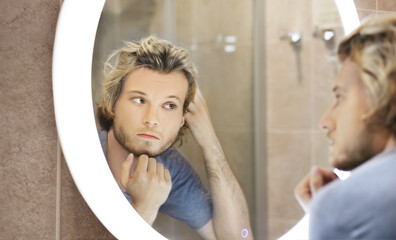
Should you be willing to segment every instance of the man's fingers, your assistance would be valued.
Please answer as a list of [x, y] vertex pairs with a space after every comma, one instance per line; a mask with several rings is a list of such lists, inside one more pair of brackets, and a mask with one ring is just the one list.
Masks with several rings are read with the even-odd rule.
[[149, 159], [147, 155], [143, 154], [144, 155], [140, 155], [138, 160], [138, 164], [136, 170], [137, 171], [142, 172], [146, 172], [148, 167], [148, 163]]
[[129, 154], [126, 160], [122, 163], [121, 178], [121, 183], [124, 188], [126, 188], [128, 182], [130, 177], [131, 171], [132, 166], [134, 158], [133, 153]]
[[164, 180], [164, 167], [162, 163], [157, 163], [156, 166], [157, 169], [156, 170], [157, 175], [159, 176], [161, 180]]
[[320, 189], [325, 183], [323, 177], [323, 176], [320, 171], [317, 167], [313, 167], [311, 170], [310, 175], [311, 175], [309, 185], [310, 185], [310, 189], [312, 193], [313, 196], [319, 188]]
[[310, 174], [304, 177], [304, 178], [296, 187], [294, 192], [296, 198], [302, 207], [307, 213], [308, 211], [308, 206], [310, 201], [312, 197], [312, 195], [310, 187]]
[[320, 188], [332, 181], [339, 178], [337, 176], [333, 171], [324, 169], [317, 167], [313, 167], [311, 170], [310, 174], [311, 174], [310, 184], [311, 190], [313, 194], [317, 192]]
[[317, 169], [322, 176], [325, 184], [330, 182], [336, 179], [338, 179], [338, 177], [333, 171], [325, 169], [319, 168], [317, 168]]
[[157, 167], [156, 168], [157, 163], [155, 159], [153, 158], [149, 158], [148, 163], [148, 172], [152, 173], [156, 173]]

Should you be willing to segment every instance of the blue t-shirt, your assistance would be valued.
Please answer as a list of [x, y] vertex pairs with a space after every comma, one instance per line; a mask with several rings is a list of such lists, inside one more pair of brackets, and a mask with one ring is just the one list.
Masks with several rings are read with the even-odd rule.
[[338, 180], [328, 184], [318, 191], [318, 193], [312, 200], [310, 214], [309, 238], [317, 240], [326, 239], [396, 239], [396, 193], [395, 189], [396, 181], [396, 148], [392, 148], [380, 154], [353, 170], [350, 177], [343, 181]]
[[[156, 157], [156, 162], [161, 162], [170, 173], [172, 182], [172, 187], [169, 196], [162, 206], [160, 207], [159, 212], [169, 215], [187, 224], [194, 230], [201, 228], [212, 218], [212, 202], [210, 194], [202, 183], [198, 175], [185, 157], [175, 148], [170, 148]], [[102, 130], [98, 132], [103, 151], [105, 151], [105, 147], [107, 139], [107, 131]], [[130, 203], [131, 201], [130, 196], [123, 192]]]

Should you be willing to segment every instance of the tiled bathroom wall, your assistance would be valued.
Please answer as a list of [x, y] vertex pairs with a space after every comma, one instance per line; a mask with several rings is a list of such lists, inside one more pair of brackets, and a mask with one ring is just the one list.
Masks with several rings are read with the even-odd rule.
[[56, 21], [60, 5], [58, 0], [41, 0], [37, 1], [19, 0], [5, 0], [0, 2], [0, 112], [0, 182], [0, 239], [55, 239], [56, 178], [57, 135], [56, 131], [52, 98], [51, 71], [52, 52]]
[[97, 219], [85, 203], [75, 186], [64, 160], [57, 164], [57, 160], [61, 155], [61, 151], [57, 144], [57, 134], [54, 115], [52, 87], [52, 53], [57, 19], [61, 4], [60, 0], [39, 0], [35, 1], [21, 0], [1, 0], [0, 5], [0, 112], [0, 120], [1, 124], [0, 137], [0, 239], [109, 239], [113, 238]]

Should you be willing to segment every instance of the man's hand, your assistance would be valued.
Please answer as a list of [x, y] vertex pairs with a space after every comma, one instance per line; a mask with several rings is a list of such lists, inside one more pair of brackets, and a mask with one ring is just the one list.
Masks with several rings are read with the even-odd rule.
[[206, 146], [211, 146], [214, 142], [218, 142], [212, 123], [210, 117], [208, 109], [205, 101], [199, 88], [197, 87], [195, 96], [194, 100], [190, 103], [185, 116], [186, 122], [189, 128], [192, 135], [200, 147], [203, 148]]
[[134, 157], [132, 152], [122, 164], [121, 182], [122, 186], [126, 191], [132, 200], [132, 205], [139, 214], [151, 225], [154, 221], [160, 207], [167, 199], [172, 186], [171, 177], [169, 171], [165, 169], [162, 163], [157, 163], [154, 158], [150, 158], [146, 155], [139, 156], [138, 163], [135, 171], [131, 177], [131, 173]]
[[310, 173], [298, 184], [295, 189], [295, 196], [299, 203], [306, 213], [310, 212], [309, 211], [309, 205], [311, 200], [314, 195], [320, 188], [338, 178], [336, 174], [332, 171], [324, 169], [317, 167], [312, 167]]

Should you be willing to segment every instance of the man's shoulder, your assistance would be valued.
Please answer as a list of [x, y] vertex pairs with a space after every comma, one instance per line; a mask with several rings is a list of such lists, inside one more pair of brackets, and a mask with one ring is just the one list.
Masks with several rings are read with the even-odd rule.
[[103, 151], [105, 151], [105, 148], [107, 139], [108, 131], [102, 129], [98, 129], [98, 134], [101, 145]]

